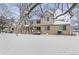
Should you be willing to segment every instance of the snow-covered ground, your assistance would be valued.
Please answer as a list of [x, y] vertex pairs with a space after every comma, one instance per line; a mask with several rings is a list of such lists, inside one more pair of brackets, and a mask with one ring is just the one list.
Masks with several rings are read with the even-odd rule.
[[21, 34], [20, 33], [17, 37], [16, 34], [2, 33], [0, 35], [0, 54], [16, 54], [14, 55], [18, 54], [22, 54], [20, 55], [25, 54], [34, 54], [32, 55], [36, 54], [34, 55], [38, 54], [36, 55], [41, 54], [46, 54], [44, 55], [53, 54], [53, 55], [60, 54], [79, 54], [79, 36], [78, 35], [76, 36], [71, 36], [57, 35], [33, 35]]

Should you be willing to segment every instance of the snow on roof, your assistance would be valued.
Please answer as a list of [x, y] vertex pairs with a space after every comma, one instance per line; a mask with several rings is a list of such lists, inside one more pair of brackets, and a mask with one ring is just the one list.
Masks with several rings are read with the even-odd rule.
[[62, 10], [61, 9], [57, 9], [55, 13], [57, 17], [59, 14], [62, 14]]
[[74, 26], [78, 26], [78, 23], [75, 23], [73, 26], [76, 27]]
[[24, 25], [25, 27], [29, 27], [29, 25]]
[[[70, 17], [70, 16], [67, 12], [67, 14], [61, 16], [56, 19], [69, 19]], [[61, 9], [57, 9], [55, 13], [55, 16], [57, 16], [61, 14], [62, 14], [62, 10]]]
[[15, 22], [13, 25], [14, 26], [16, 26]]
[[55, 20], [54, 25], [61, 25], [70, 24], [70, 22], [60, 21], [56, 21]]
[[51, 10], [46, 10], [42, 15], [46, 13], [47, 12], [51, 14], [53, 14], [55, 13]]
[[41, 19], [30, 19], [27, 21], [36, 21]]
[[51, 10], [47, 10], [49, 13], [53, 14], [55, 13]]

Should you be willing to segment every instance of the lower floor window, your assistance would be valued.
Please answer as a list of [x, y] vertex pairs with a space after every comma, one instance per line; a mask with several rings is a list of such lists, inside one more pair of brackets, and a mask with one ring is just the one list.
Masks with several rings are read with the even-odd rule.
[[41, 28], [39, 27], [37, 27], [37, 30], [41, 30]]
[[59, 25], [59, 30], [66, 30], [66, 25]]
[[66, 30], [66, 25], [63, 25], [63, 30]]
[[46, 26], [45, 29], [46, 30], [50, 30], [50, 26]]

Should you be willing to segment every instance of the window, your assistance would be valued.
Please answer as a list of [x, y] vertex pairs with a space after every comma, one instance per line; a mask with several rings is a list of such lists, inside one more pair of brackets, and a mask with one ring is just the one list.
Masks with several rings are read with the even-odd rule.
[[50, 26], [47, 26], [47, 30], [50, 30]]
[[50, 30], [50, 26], [46, 26], [45, 29], [46, 30]]
[[66, 25], [59, 25], [59, 30], [66, 30]]
[[38, 28], [36, 29], [40, 31], [42, 29], [40, 27], [36, 27]]
[[49, 17], [47, 15], [46, 17], [46, 21], [49, 21]]
[[14, 28], [11, 29], [14, 30]]
[[63, 25], [63, 30], [66, 30], [66, 25]]
[[59, 31], [63, 30], [63, 25], [59, 25]]
[[41, 23], [40, 22], [40, 20], [37, 20], [37, 24]]
[[47, 17], [47, 21], [49, 21], [49, 17]]
[[31, 21], [31, 24], [33, 24], [33, 21]]
[[24, 21], [24, 24], [26, 24], [26, 21]]

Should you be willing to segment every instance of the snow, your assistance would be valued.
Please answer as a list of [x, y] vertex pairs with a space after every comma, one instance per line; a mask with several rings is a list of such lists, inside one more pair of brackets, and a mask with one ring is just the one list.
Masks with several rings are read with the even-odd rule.
[[61, 25], [66, 24], [70, 24], [70, 22], [62, 21], [56, 21], [55, 20], [54, 25], [58, 25], [63, 24]]
[[77, 27], [78, 25], [78, 23], [76, 23], [72, 26]]
[[20, 54], [18, 55], [27, 54], [31, 54], [29, 55], [34, 54], [32, 55], [36, 54], [34, 55], [38, 54], [36, 55], [41, 54], [41, 55], [44, 54], [46, 55], [51, 54], [55, 54], [53, 55], [58, 54], [73, 54], [71, 55], [75, 54], [79, 54], [79, 35], [75, 36], [71, 36], [59, 35], [39, 35], [25, 34], [19, 34], [17, 37], [15, 33], [14, 34], [6, 33], [0, 33], [0, 54]]
[[54, 14], [54, 12], [50, 10], [48, 10], [46, 11], [52, 14]]
[[29, 27], [29, 25], [24, 25], [25, 27]]
[[61, 14], [62, 14], [62, 10], [61, 9], [57, 9], [55, 13], [56, 15], [57, 16]]
[[[70, 14], [68, 13], [64, 15], [57, 18], [57, 20], [62, 20], [62, 19], [67, 21], [70, 20]], [[57, 16], [61, 14], [62, 14], [62, 10], [61, 9], [57, 9], [55, 13], [55, 16]]]

